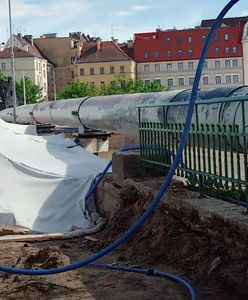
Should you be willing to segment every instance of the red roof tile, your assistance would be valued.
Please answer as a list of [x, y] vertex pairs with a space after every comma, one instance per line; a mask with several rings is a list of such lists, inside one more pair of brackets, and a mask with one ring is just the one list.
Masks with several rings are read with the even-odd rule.
[[114, 42], [110, 41], [104, 42], [100, 42], [100, 49], [97, 49], [97, 42], [94, 42], [90, 41], [92, 42], [86, 42], [83, 48], [80, 58], [78, 58], [76, 63], [91, 63], [102, 62], [123, 61], [127, 61], [132, 59], [117, 45]]

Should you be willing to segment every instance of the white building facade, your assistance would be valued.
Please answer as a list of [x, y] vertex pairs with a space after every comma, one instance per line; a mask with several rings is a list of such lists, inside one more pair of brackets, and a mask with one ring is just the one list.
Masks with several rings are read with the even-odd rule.
[[[22, 80], [24, 76], [29, 77], [32, 81], [34, 83], [42, 88], [42, 99], [47, 99], [48, 93], [47, 65], [47, 60], [44, 58], [42, 56], [34, 45], [25, 39], [18, 36], [14, 36], [14, 53], [15, 59], [16, 81], [18, 82]], [[12, 76], [11, 65], [11, 50], [7, 42], [6, 46], [1, 48], [0, 57], [0, 71], [6, 76]]]

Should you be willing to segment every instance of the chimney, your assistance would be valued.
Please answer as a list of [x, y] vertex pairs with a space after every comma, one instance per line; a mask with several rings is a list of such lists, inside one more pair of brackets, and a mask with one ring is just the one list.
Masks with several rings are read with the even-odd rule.
[[5, 44], [3, 43], [1, 44], [0, 45], [0, 52], [2, 52], [5, 48]]
[[96, 39], [97, 46], [97, 50], [101, 50], [101, 45], [102, 47], [101, 43], [101, 39], [99, 38]]
[[29, 43], [33, 45], [33, 36], [31, 35], [24, 35], [24, 37]]
[[128, 40], [127, 43], [127, 47], [128, 49], [133, 48], [134, 43], [133, 40]]

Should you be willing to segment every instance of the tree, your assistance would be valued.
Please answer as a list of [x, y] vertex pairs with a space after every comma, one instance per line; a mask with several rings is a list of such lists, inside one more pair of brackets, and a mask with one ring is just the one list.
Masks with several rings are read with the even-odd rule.
[[168, 87], [162, 86], [160, 82], [154, 81], [152, 81], [149, 85], [144, 83], [142, 80], [135, 80], [129, 79], [126, 81], [123, 76], [123, 78], [121, 77], [117, 77], [117, 80], [113, 83], [107, 86], [105, 90], [105, 95], [125, 94], [138, 93], [158, 92], [167, 91], [171, 89]]
[[61, 93], [58, 94], [57, 98], [60, 99], [67, 99], [84, 97], [89, 96], [95, 96], [100, 95], [100, 91], [95, 85], [87, 83], [82, 83], [79, 81], [75, 81], [75, 82], [65, 85], [65, 86]]
[[131, 79], [125, 80], [125, 77], [121, 75], [118, 76], [116, 76], [116, 80], [110, 84], [106, 86], [101, 90], [94, 85], [89, 83], [83, 83], [76, 81], [70, 84], [65, 85], [64, 89], [62, 91], [58, 96], [58, 99], [67, 99], [85, 97], [89, 96], [112, 95], [138, 93], [158, 92], [167, 91], [171, 88], [162, 86], [160, 82], [154, 81], [149, 84], [150, 85], [145, 84], [142, 80], [135, 80]]
[[[30, 78], [29, 77], [25, 77], [25, 81], [26, 99], [26, 103], [29, 104], [36, 103], [39, 101], [43, 100], [42, 97], [42, 88], [38, 85], [34, 84]], [[24, 103], [24, 89], [23, 80], [22, 78], [20, 82], [16, 82], [16, 93], [18, 101], [18, 105], [23, 105]]]
[[3, 81], [7, 81], [7, 77], [1, 72], [0, 73], [0, 80]]

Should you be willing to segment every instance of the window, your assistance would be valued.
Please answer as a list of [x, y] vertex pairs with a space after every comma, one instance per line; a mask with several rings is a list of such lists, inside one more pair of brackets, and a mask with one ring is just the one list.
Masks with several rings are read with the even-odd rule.
[[183, 55], [183, 51], [182, 50], [178, 50], [178, 56], [182, 57]]
[[166, 44], [171, 44], [171, 39], [172, 38], [168, 37], [166, 39]]
[[237, 47], [233, 47], [233, 54], [237, 54]]
[[46, 70], [43, 70], [43, 77], [46, 78]]
[[238, 84], [239, 82], [239, 75], [233, 75], [233, 82], [234, 84]]
[[160, 72], [160, 64], [155, 64], [154, 68], [155, 66], [155, 72]]
[[154, 83], [160, 85], [161, 85], [161, 79], [154, 79]]
[[39, 66], [37, 61], [36, 64], [36, 68], [38, 71]]
[[75, 62], [75, 57], [73, 57], [75, 56], [71, 57], [71, 64], [74, 64]]
[[71, 74], [72, 80], [75, 76], [74, 69], [73, 71], [72, 69]]
[[80, 68], [80, 76], [84, 76], [84, 68]]
[[206, 60], [204, 63], [204, 68], [205, 70], [208, 69], [208, 62]]
[[190, 49], [188, 50], [188, 54], [190, 57], [193, 56], [193, 51], [194, 50]]
[[229, 34], [227, 32], [224, 36], [225, 41], [228, 41], [229, 39]]
[[47, 86], [45, 82], [44, 85], [44, 92], [47, 92]]
[[219, 76], [215, 76], [215, 84], [221, 84], [221, 76], [217, 75]]
[[100, 67], [100, 74], [103, 75], [105, 73], [104, 68], [105, 67]]
[[229, 60], [225, 60], [225, 67], [226, 69], [230, 69], [231, 67], [231, 61]]
[[215, 48], [214, 51], [215, 54], [219, 54], [220, 53], [220, 49], [219, 48]]
[[167, 56], [170, 57], [172, 56], [172, 51], [170, 50], [167, 51]]
[[217, 33], [214, 37], [215, 42], [216, 41], [219, 41], [219, 35]]
[[105, 87], [105, 83], [103, 81], [102, 83], [101, 81], [100, 86], [101, 91], [104, 91]]
[[188, 38], [188, 43], [192, 43], [192, 37], [190, 35]]
[[111, 81], [111, 86], [116, 86], [116, 81]]
[[1, 68], [2, 70], [6, 70], [6, 63], [1, 63]]
[[172, 71], [172, 64], [168, 63], [170, 64], [167, 64], [167, 70], [168, 72]]
[[173, 78], [169, 78], [168, 80], [167, 78], [167, 84], [169, 87], [173, 87]]
[[90, 75], [94, 75], [95, 74], [94, 69], [95, 68], [90, 68]]
[[209, 84], [209, 80], [208, 76], [203, 76], [203, 85], [208, 85]]
[[215, 69], [220, 69], [220, 61], [215, 61]]
[[225, 53], [228, 54], [230, 53], [230, 48], [228, 47], [225, 48]]
[[184, 86], [184, 78], [178, 78], [178, 82], [179, 86]]
[[150, 80], [146, 80], [144, 81], [145, 85], [150, 85]]
[[180, 36], [178, 37], [177, 38], [177, 42], [178, 44], [182, 44], [182, 37]]
[[145, 53], [144, 56], [145, 59], [148, 59], [149, 58], [149, 54], [147, 53]]
[[110, 66], [110, 74], [114, 74], [115, 72], [115, 67], [114, 66]]
[[144, 71], [145, 73], [149, 73], [149, 65], [144, 65]]
[[192, 86], [194, 82], [194, 78], [193, 77], [189, 77], [189, 85]]
[[41, 70], [41, 63], [39, 63], [39, 70]]
[[154, 56], [155, 54], [155, 58], [159, 58], [160, 54], [159, 55], [159, 51], [155, 51]]
[[120, 73], [125, 73], [125, 66], [120, 66]]
[[201, 38], [203, 43], [204, 42], [206, 41], [206, 36], [204, 35], [203, 34]]
[[226, 84], [231, 84], [231, 75], [227, 75], [225, 76], [226, 82]]
[[238, 68], [238, 60], [233, 60], [232, 63], [232, 67], [234, 68]]
[[193, 71], [194, 69], [194, 63], [192, 62], [188, 62], [188, 69], [189, 71]]
[[183, 63], [178, 63], [178, 71], [183, 71]]

